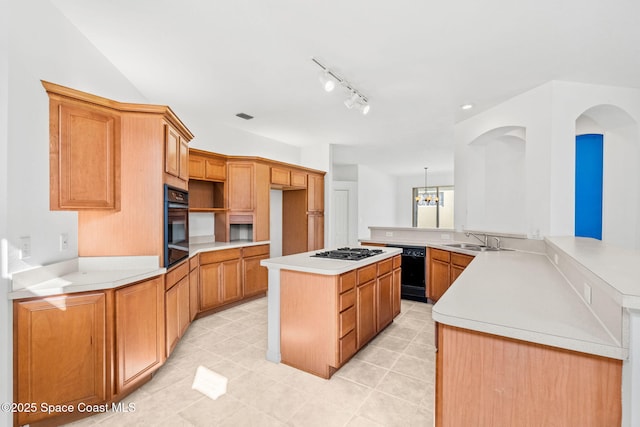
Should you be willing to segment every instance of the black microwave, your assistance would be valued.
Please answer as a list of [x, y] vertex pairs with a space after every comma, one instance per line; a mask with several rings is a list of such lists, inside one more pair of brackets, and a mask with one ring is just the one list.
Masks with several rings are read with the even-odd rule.
[[164, 189], [164, 267], [168, 268], [177, 263], [189, 257], [188, 205], [188, 192], [170, 186], [165, 184]]

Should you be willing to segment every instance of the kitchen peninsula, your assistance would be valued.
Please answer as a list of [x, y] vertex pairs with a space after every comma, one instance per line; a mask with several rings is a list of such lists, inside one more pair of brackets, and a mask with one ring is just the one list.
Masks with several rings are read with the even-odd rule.
[[392, 322], [400, 311], [400, 248], [367, 248], [378, 252], [360, 260], [332, 259], [314, 256], [318, 252], [308, 252], [264, 260], [260, 264], [268, 268], [268, 344], [267, 359], [277, 363], [281, 362], [327, 379], [370, 340]]

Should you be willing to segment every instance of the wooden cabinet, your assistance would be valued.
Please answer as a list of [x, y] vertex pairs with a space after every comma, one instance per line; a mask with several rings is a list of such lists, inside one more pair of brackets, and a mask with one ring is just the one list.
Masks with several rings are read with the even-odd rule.
[[290, 176], [290, 184], [292, 188], [306, 188], [307, 186], [307, 174], [304, 172], [293, 170], [292, 169]]
[[134, 387], [139, 383], [143, 381], [164, 362], [165, 349], [164, 344], [165, 339], [164, 308], [164, 277], [155, 278], [117, 289], [115, 293], [115, 353], [116, 359], [115, 380], [116, 394], [120, 394]]
[[199, 271], [199, 256], [194, 256], [189, 259], [189, 266], [190, 270], [189, 275], [189, 306], [190, 320], [193, 321], [197, 314], [199, 309], [198, 304]]
[[401, 310], [401, 255], [398, 255], [393, 258], [392, 284], [393, 290], [392, 289], [393, 301], [393, 318], [400, 314]]
[[120, 210], [120, 149], [121, 145], [120, 114], [113, 109], [74, 101], [51, 92], [54, 88], [45, 83], [50, 99], [50, 210], [74, 210], [95, 209]]
[[229, 196], [228, 207], [230, 211], [252, 211], [254, 207], [254, 163], [234, 162], [228, 164], [228, 188]]
[[189, 261], [187, 260], [172, 269], [166, 274], [165, 281], [165, 323], [166, 335], [165, 339], [166, 347], [166, 356], [169, 356], [191, 322], [190, 307], [190, 290]]
[[308, 235], [307, 240], [307, 251], [319, 250], [324, 248], [324, 214], [311, 214], [307, 216], [307, 231]]
[[377, 263], [376, 295], [377, 311], [377, 326], [376, 331], [382, 330], [393, 321], [394, 313], [393, 284], [393, 259], [388, 259]]
[[319, 174], [312, 174], [308, 174], [307, 191], [307, 212], [324, 212], [324, 176]]
[[377, 329], [377, 315], [376, 280], [377, 266], [375, 264], [361, 268], [357, 270], [356, 305], [357, 327], [357, 347], [360, 348], [376, 335]]
[[199, 289], [199, 310], [200, 312], [209, 310], [230, 302], [238, 300], [242, 298], [242, 290], [240, 265], [241, 249], [228, 249], [224, 250], [214, 251], [200, 254]]
[[101, 292], [58, 296], [25, 301], [14, 302], [15, 346], [14, 368], [15, 384], [15, 403], [36, 403], [38, 411], [34, 412], [18, 412], [17, 421], [19, 425], [30, 423], [61, 414], [56, 412], [49, 414], [40, 412], [40, 404], [57, 405], [76, 405], [81, 402], [88, 404], [97, 404], [108, 400], [108, 331], [106, 319], [106, 295]]
[[188, 141], [181, 135], [179, 131], [169, 124], [165, 124], [165, 172], [170, 175], [177, 177], [182, 180], [186, 181], [189, 177], [189, 158]]
[[[393, 259], [388, 259], [335, 276], [330, 276], [286, 270], [280, 271], [280, 335], [282, 362], [327, 379], [394, 319], [393, 268]], [[399, 308], [399, 292], [397, 295]]]
[[280, 187], [289, 187], [291, 183], [291, 170], [279, 167], [271, 167], [271, 179], [270, 181], [273, 186]]
[[269, 258], [270, 245], [260, 245], [258, 246], [252, 246], [243, 248], [242, 267], [242, 274], [243, 292], [244, 298], [266, 292], [268, 288], [268, 272], [267, 268], [260, 265], [260, 261]]
[[226, 181], [226, 161], [222, 158], [208, 154], [199, 154], [203, 151], [189, 149], [189, 178], [193, 179], [211, 181]]
[[428, 265], [429, 265], [427, 289], [427, 298], [435, 302], [441, 297], [462, 272], [474, 257], [467, 255], [433, 248], [429, 248], [429, 258]]
[[622, 361], [498, 336], [437, 323], [437, 332], [435, 414], [435, 425], [439, 427], [448, 426], [588, 426], [594, 427], [622, 425]]

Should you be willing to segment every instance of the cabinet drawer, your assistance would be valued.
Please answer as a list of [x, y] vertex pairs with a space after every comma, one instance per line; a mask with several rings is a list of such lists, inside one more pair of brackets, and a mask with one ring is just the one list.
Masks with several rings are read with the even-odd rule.
[[251, 214], [230, 214], [229, 217], [229, 224], [253, 224], [253, 215]]
[[200, 254], [200, 265], [224, 261], [234, 259], [239, 259], [241, 248], [231, 249], [206, 252]]
[[341, 364], [351, 357], [356, 351], [356, 336], [355, 329], [351, 331], [339, 341], [340, 364]]
[[198, 267], [199, 263], [198, 260], [198, 256], [194, 256], [189, 259], [189, 270], [193, 270]]
[[401, 255], [398, 255], [393, 257], [393, 269], [396, 269], [401, 267]]
[[243, 248], [243, 256], [245, 257], [249, 257], [263, 255], [269, 255], [270, 251], [270, 246], [268, 245], [259, 245], [257, 246], [251, 246]]
[[390, 257], [389, 259], [384, 260], [377, 263], [377, 275], [380, 276], [387, 273], [391, 272], [392, 268], [393, 261]]
[[356, 315], [356, 311], [354, 306], [348, 309], [340, 314], [339, 324], [340, 338], [344, 337], [348, 333], [355, 329]]
[[373, 264], [368, 266], [361, 268], [357, 270], [357, 284], [360, 285], [370, 281], [376, 278], [377, 267], [376, 264]]
[[450, 262], [450, 258], [451, 252], [448, 251], [431, 248], [429, 249], [431, 258], [449, 263]]
[[185, 261], [173, 268], [168, 272], [166, 273], [165, 288], [167, 291], [183, 278], [189, 274], [189, 261]]
[[341, 312], [350, 307], [354, 305], [355, 301], [355, 291], [356, 290], [352, 289], [344, 293], [339, 296], [339, 311]]
[[340, 287], [339, 292], [342, 293], [348, 290], [353, 289], [354, 289], [356, 281], [356, 272], [355, 270], [341, 275], [340, 278]]
[[475, 258], [472, 256], [466, 255], [452, 252], [451, 255], [451, 264], [454, 265], [461, 267], [465, 267]]

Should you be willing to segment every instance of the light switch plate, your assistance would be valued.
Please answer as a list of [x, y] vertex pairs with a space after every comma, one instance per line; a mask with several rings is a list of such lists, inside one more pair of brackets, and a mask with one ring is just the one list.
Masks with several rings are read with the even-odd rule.
[[30, 236], [24, 236], [20, 237], [20, 259], [25, 259], [30, 257], [31, 255], [31, 243]]
[[591, 304], [592, 300], [592, 291], [591, 286], [588, 285], [590, 284], [584, 283], [583, 286], [583, 296], [585, 300], [588, 304]]

